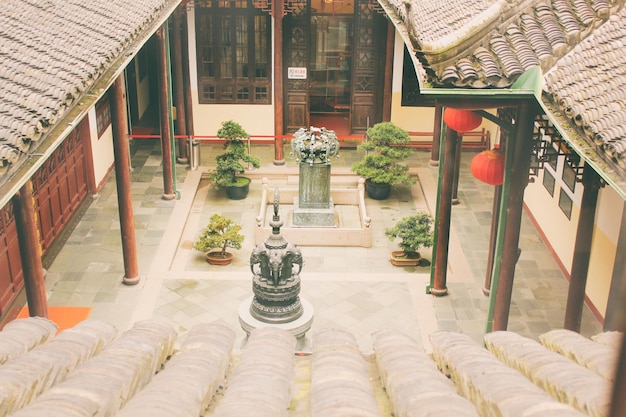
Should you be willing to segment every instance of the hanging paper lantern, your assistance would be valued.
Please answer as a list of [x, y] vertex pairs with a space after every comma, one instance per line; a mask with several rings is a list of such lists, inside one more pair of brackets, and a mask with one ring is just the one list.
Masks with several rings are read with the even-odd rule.
[[503, 183], [504, 169], [504, 155], [497, 147], [493, 149], [481, 152], [474, 157], [470, 165], [470, 170], [475, 177], [481, 181], [491, 185], [500, 185]]
[[482, 117], [472, 111], [466, 110], [460, 110], [446, 107], [443, 118], [447, 126], [461, 134], [476, 129], [482, 122]]

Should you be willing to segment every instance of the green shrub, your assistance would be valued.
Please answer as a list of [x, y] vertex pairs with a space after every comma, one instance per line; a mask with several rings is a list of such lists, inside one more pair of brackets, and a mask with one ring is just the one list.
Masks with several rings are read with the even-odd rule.
[[354, 163], [351, 168], [353, 172], [375, 183], [385, 183], [394, 186], [398, 184], [413, 185], [417, 179], [409, 175], [409, 168], [399, 163], [411, 156], [412, 150], [406, 146], [410, 141], [408, 132], [390, 122], [382, 122], [367, 130], [367, 141], [360, 145], [358, 149], [367, 153], [361, 160]]
[[422, 212], [417, 214], [405, 217], [396, 223], [394, 227], [385, 229], [385, 235], [391, 240], [398, 238], [400, 239], [399, 246], [405, 253], [414, 252], [418, 252], [420, 248], [425, 247], [425, 248], [432, 247], [433, 243], [432, 218], [428, 213]]
[[226, 248], [241, 249], [245, 236], [239, 233], [243, 227], [230, 219], [218, 214], [213, 214], [210, 219], [208, 224], [202, 231], [199, 237], [194, 243], [193, 248], [199, 251], [206, 253], [213, 249], [220, 248], [220, 252], [222, 256], [226, 253]]
[[213, 182], [216, 188], [233, 186], [238, 184], [238, 175], [245, 173], [245, 164], [250, 164], [256, 168], [260, 167], [260, 158], [248, 154], [245, 140], [249, 139], [249, 134], [236, 122], [230, 120], [222, 122], [222, 126], [217, 133], [218, 138], [225, 140], [224, 147], [226, 151], [216, 157], [216, 168], [209, 172], [209, 177]]

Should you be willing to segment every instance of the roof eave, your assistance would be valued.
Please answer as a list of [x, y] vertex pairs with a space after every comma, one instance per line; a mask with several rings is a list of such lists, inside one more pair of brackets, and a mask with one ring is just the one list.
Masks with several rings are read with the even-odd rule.
[[35, 152], [28, 154], [26, 159], [11, 173], [11, 177], [0, 186], [0, 207], [4, 207], [34, 175], [37, 171], [60, 145], [104, 94], [125, 69], [138, 52], [150, 38], [167, 20], [183, 0], [170, 0], [159, 16], [139, 34], [136, 38], [102, 74], [95, 82], [92, 87], [81, 95], [59, 121], [57, 121], [46, 135], [41, 138]]

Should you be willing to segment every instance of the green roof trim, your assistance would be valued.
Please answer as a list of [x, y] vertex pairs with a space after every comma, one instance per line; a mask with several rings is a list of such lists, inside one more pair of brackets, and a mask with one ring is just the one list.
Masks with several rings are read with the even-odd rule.
[[511, 90], [533, 91], [534, 95], [538, 98], [540, 98], [543, 85], [543, 74], [541, 68], [538, 66], [534, 66], [529, 69], [522, 74], [511, 86]]

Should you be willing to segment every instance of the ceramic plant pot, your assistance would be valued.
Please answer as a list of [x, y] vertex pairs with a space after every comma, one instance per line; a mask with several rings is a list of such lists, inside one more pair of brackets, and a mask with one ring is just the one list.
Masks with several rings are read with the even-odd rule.
[[366, 191], [369, 197], [376, 200], [384, 200], [388, 198], [391, 192], [391, 185], [387, 183], [379, 183], [371, 182], [368, 178], [366, 181]]
[[212, 265], [226, 265], [230, 264], [233, 258], [233, 253], [227, 252], [222, 256], [221, 251], [213, 251], [215, 252], [210, 252], [206, 254], [206, 258], [208, 263]]
[[236, 200], [241, 200], [246, 198], [248, 194], [251, 181], [248, 177], [238, 177], [238, 180], [241, 184], [225, 187], [226, 191], [226, 194], [229, 199]]
[[420, 263], [421, 257], [419, 252], [411, 252], [405, 253], [407, 252], [401, 251], [392, 251], [390, 258], [392, 264], [396, 266], [416, 266]]

